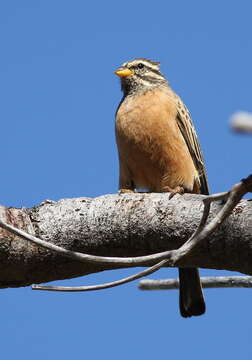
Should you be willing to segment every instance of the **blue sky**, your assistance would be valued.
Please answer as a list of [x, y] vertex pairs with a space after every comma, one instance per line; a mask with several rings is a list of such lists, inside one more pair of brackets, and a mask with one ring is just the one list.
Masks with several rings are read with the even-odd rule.
[[[114, 114], [121, 97], [119, 81], [113, 73], [114, 69], [124, 61], [137, 57], [144, 57], [161, 62], [161, 69], [190, 110], [202, 144], [212, 192], [224, 191], [251, 172], [251, 137], [232, 133], [228, 123], [230, 115], [237, 110], [252, 111], [251, 93], [252, 87], [251, 74], [252, 52], [251, 21], [252, 3], [248, 1], [159, 1], [91, 1], [12, 1], [0, 3], [0, 37], [1, 55], [0, 60], [1, 174], [1, 205], [30, 207], [44, 200], [86, 196], [93, 197], [117, 191], [118, 173], [117, 155], [114, 138]], [[198, 318], [182, 319], [178, 313], [178, 295], [176, 291], [139, 292], [136, 282], [101, 292], [65, 294], [61, 293], [32, 292], [30, 288], [1, 290], [1, 321], [0, 325], [1, 353], [4, 359], [24, 358], [37, 360], [54, 358], [67, 359], [72, 356], [77, 359], [89, 358], [130, 359], [169, 356], [175, 359], [210, 359], [214, 358], [251, 359], [251, 290], [241, 289], [206, 289], [207, 315]], [[88, 284], [113, 280], [134, 272], [136, 268], [103, 273], [59, 283], [67, 285]], [[175, 270], [164, 269], [152, 276], [154, 278], [177, 277]], [[223, 274], [224, 272], [203, 270], [202, 274]]]

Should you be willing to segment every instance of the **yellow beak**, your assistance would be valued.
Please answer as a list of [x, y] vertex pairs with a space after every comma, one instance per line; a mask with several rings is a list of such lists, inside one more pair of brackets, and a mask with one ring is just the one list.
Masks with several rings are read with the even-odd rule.
[[129, 76], [133, 74], [133, 71], [129, 69], [125, 68], [120, 68], [114, 72], [116, 73], [115, 74], [120, 77], [125, 77]]

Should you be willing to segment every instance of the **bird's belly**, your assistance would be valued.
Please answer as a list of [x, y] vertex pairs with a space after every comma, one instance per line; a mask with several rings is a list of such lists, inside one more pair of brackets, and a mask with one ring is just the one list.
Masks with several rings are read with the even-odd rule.
[[161, 165], [155, 161], [154, 157], [148, 152], [143, 151], [143, 149], [139, 149], [136, 145], [131, 147], [129, 147], [127, 153], [128, 153], [126, 161], [131, 175], [136, 188], [141, 189], [145, 189], [151, 191], [160, 191], [162, 185], [161, 185], [164, 172]]
[[144, 188], [153, 191], [162, 192], [167, 187], [174, 188], [178, 186], [183, 186], [188, 191], [192, 191], [195, 178], [197, 174], [194, 164], [183, 137], [180, 132], [176, 120], [177, 109], [165, 98], [164, 102], [166, 111], [160, 113], [160, 97], [156, 97], [152, 95], [148, 99], [145, 109], [134, 99], [119, 108], [116, 121], [116, 136], [120, 159], [128, 170], [131, 178], [137, 188]]
[[137, 188], [141, 188], [156, 192], [160, 192], [165, 191], [166, 187], [175, 188], [178, 186], [183, 186], [186, 191], [192, 192], [196, 171], [190, 155], [187, 151], [181, 151], [181, 144], [174, 139], [169, 142], [169, 138], [164, 141], [156, 138], [152, 136], [147, 138], [138, 138], [138, 141], [128, 138], [125, 142], [125, 138], [118, 139], [118, 145], [121, 156], [121, 160], [125, 163], [131, 175], [133, 182]]

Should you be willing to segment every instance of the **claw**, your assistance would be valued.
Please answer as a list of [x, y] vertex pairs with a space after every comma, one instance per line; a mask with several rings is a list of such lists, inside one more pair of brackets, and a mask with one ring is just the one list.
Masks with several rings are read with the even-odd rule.
[[173, 189], [169, 187], [170, 188], [166, 187], [168, 189], [165, 191], [170, 192], [169, 199], [169, 200], [173, 198], [176, 194], [180, 194], [180, 195], [184, 194], [185, 191], [183, 187], [179, 186], [177, 186], [177, 187]]
[[129, 193], [133, 193], [136, 191], [129, 189], [119, 189], [118, 194], [121, 195], [119, 194]]

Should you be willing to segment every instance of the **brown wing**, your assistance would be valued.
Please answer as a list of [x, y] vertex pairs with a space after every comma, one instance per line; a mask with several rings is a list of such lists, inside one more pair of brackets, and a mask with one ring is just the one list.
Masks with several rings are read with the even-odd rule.
[[178, 100], [178, 106], [177, 123], [186, 143], [194, 163], [199, 175], [201, 194], [209, 194], [208, 184], [205, 166], [204, 163], [203, 156], [201, 151], [199, 142], [188, 110], [179, 97]]

